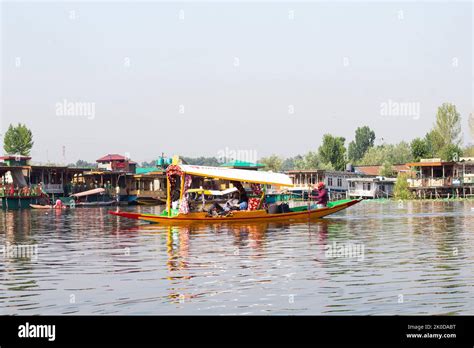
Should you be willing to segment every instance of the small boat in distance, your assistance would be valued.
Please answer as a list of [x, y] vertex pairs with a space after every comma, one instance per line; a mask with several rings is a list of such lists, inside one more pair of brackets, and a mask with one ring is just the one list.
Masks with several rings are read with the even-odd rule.
[[[83, 207], [104, 206], [110, 206], [116, 204], [116, 200], [113, 200], [111, 196], [107, 194], [105, 188], [97, 188], [70, 195], [74, 200], [74, 205], [77, 207]], [[70, 206], [73, 203], [69, 203]]]
[[148, 206], [165, 204], [166, 202], [160, 199], [151, 197], [139, 197], [134, 201], [139, 205], [146, 205]]
[[[203, 223], [227, 222], [236, 221], [240, 222], [265, 221], [282, 221], [305, 220], [324, 217], [336, 213], [360, 202], [360, 199], [349, 199], [331, 202], [326, 207], [318, 207], [310, 202], [306, 205], [291, 208], [285, 204], [285, 209], [275, 210], [265, 209], [265, 191], [260, 185], [270, 185], [278, 187], [291, 187], [293, 184], [290, 177], [284, 174], [260, 171], [251, 171], [243, 169], [236, 169], [178, 164], [176, 159], [167, 169], [167, 197], [166, 208], [160, 215], [152, 214], [133, 213], [120, 211], [108, 211], [111, 215], [157, 223], [171, 224], [205, 222]], [[198, 211], [190, 211], [189, 198], [189, 192], [200, 191], [195, 189], [191, 189], [192, 177], [211, 178], [228, 181], [243, 190], [243, 183], [250, 184], [256, 197], [248, 199], [248, 208], [244, 210], [229, 210], [224, 214], [212, 214], [204, 210]], [[202, 196], [204, 201], [204, 191]]]
[[44, 205], [34, 204], [30, 204], [29, 206], [34, 209], [53, 209], [53, 206], [51, 205]]

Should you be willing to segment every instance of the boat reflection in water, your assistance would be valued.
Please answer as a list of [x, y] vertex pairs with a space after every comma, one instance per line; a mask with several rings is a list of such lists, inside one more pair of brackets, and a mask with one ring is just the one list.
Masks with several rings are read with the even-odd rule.
[[[230, 267], [224, 262], [220, 263], [218, 259], [206, 257], [212, 250], [202, 250], [199, 239], [200, 235], [205, 238], [211, 234], [215, 236], [216, 242], [222, 250], [215, 250], [216, 253], [221, 253], [225, 248], [225, 258], [236, 258], [236, 264], [240, 263], [237, 259], [259, 260], [266, 257], [265, 251], [267, 239], [282, 233], [291, 233], [292, 229], [303, 230], [308, 229], [308, 242], [317, 245], [313, 260], [322, 260], [330, 228], [338, 224], [337, 220], [332, 221], [320, 219], [304, 223], [259, 222], [251, 223], [235, 222], [210, 225], [203, 223], [178, 226], [159, 226], [155, 224], [141, 224], [121, 231], [127, 233], [131, 232], [154, 235], [166, 235], [166, 249], [167, 257], [166, 264], [168, 272], [166, 278], [170, 283], [168, 289], [168, 298], [171, 303], [182, 304], [197, 298], [210, 295], [209, 293], [196, 291], [196, 286], [191, 283], [197, 272], [201, 278], [203, 276], [211, 278], [221, 272], [225, 272]], [[254, 273], [255, 277], [263, 277], [255, 282], [267, 283], [264, 273]], [[216, 239], [225, 239], [226, 236], [231, 238], [225, 246]], [[197, 243], [193, 249], [193, 238]], [[207, 248], [211, 246], [207, 242]], [[278, 260], [277, 265], [282, 263]]]

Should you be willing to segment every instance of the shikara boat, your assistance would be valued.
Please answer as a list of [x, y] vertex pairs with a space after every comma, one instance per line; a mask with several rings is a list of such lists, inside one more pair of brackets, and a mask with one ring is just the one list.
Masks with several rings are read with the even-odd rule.
[[88, 207], [105, 206], [109, 206], [117, 204], [117, 201], [112, 199], [106, 192], [105, 188], [97, 188], [73, 194], [69, 196], [75, 199], [74, 205], [77, 207]]
[[[179, 176], [181, 186], [179, 203], [187, 199], [187, 189], [185, 183], [189, 181], [186, 176], [194, 176], [224, 180], [233, 182], [269, 185], [280, 187], [289, 187], [293, 185], [290, 177], [284, 174], [270, 172], [235, 169], [177, 164], [173, 164], [167, 169], [168, 189], [168, 195], [166, 208], [160, 215], [127, 212], [123, 211], [109, 211], [111, 215], [155, 223], [171, 224], [203, 222], [207, 223], [238, 222], [277, 221], [292, 221], [322, 218], [345, 209], [360, 202], [360, 200], [343, 200], [331, 202], [325, 207], [319, 208], [310, 202], [306, 205], [290, 208], [280, 213], [270, 213], [259, 204], [254, 210], [232, 210], [223, 215], [212, 215], [204, 211], [192, 212], [184, 212], [177, 209], [172, 209], [170, 191], [174, 180], [172, 176]], [[260, 202], [264, 201], [265, 195], [264, 190], [259, 198]]]
[[313, 205], [310, 209], [303, 207], [290, 208], [290, 212], [286, 213], [270, 214], [265, 210], [243, 211], [234, 211], [227, 215], [221, 216], [210, 216], [205, 212], [193, 212], [186, 214], [181, 214], [176, 210], [172, 210], [171, 217], [166, 210], [159, 215], [149, 214], [109, 211], [110, 214], [131, 219], [141, 220], [156, 223], [169, 223], [173, 224], [178, 223], [207, 222], [213, 223], [218, 222], [223, 222], [238, 221], [242, 222], [247, 221], [295, 221], [322, 218], [345, 209], [361, 201], [357, 200], [345, 200], [330, 202], [327, 207], [321, 208], [317, 208]]
[[118, 202], [111, 200], [113, 201], [105, 201], [87, 202], [79, 202], [74, 205], [77, 207], [91, 207], [110, 206], [118, 204], [116, 203]]
[[136, 203], [140, 205], [146, 205], [150, 206], [157, 205], [165, 204], [166, 202], [160, 199], [151, 197], [139, 197], [136, 199]]
[[34, 209], [53, 209], [53, 205], [44, 205], [34, 204], [30, 204], [29, 206]]
[[52, 205], [42, 205], [34, 204], [30, 204], [30, 207], [33, 209], [66, 209], [66, 206], [64, 205], [60, 208], [56, 208]]

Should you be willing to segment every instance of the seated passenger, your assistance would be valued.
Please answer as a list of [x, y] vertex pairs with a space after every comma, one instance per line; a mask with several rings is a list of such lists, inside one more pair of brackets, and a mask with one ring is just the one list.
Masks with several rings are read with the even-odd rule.
[[246, 192], [244, 188], [241, 188], [239, 191], [239, 197], [240, 195], [239, 204], [239, 210], [247, 210], [248, 208], [248, 201], [249, 199]]
[[240, 206], [238, 197], [238, 193], [236, 192], [226, 203], [222, 205], [216, 202], [214, 202], [211, 206], [209, 210], [209, 214], [212, 215], [216, 215], [228, 213], [232, 210], [240, 210]]

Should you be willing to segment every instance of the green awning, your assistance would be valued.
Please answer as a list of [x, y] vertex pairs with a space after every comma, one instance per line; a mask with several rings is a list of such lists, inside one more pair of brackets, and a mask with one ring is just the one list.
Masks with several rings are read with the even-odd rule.
[[137, 168], [136, 169], [135, 174], [146, 174], [150, 172], [153, 172], [162, 170], [156, 167], [139, 167]]
[[262, 168], [266, 166], [264, 164], [248, 162], [236, 160], [235, 160], [233, 161], [232, 161], [222, 164], [221, 167], [225, 167], [242, 168]]

